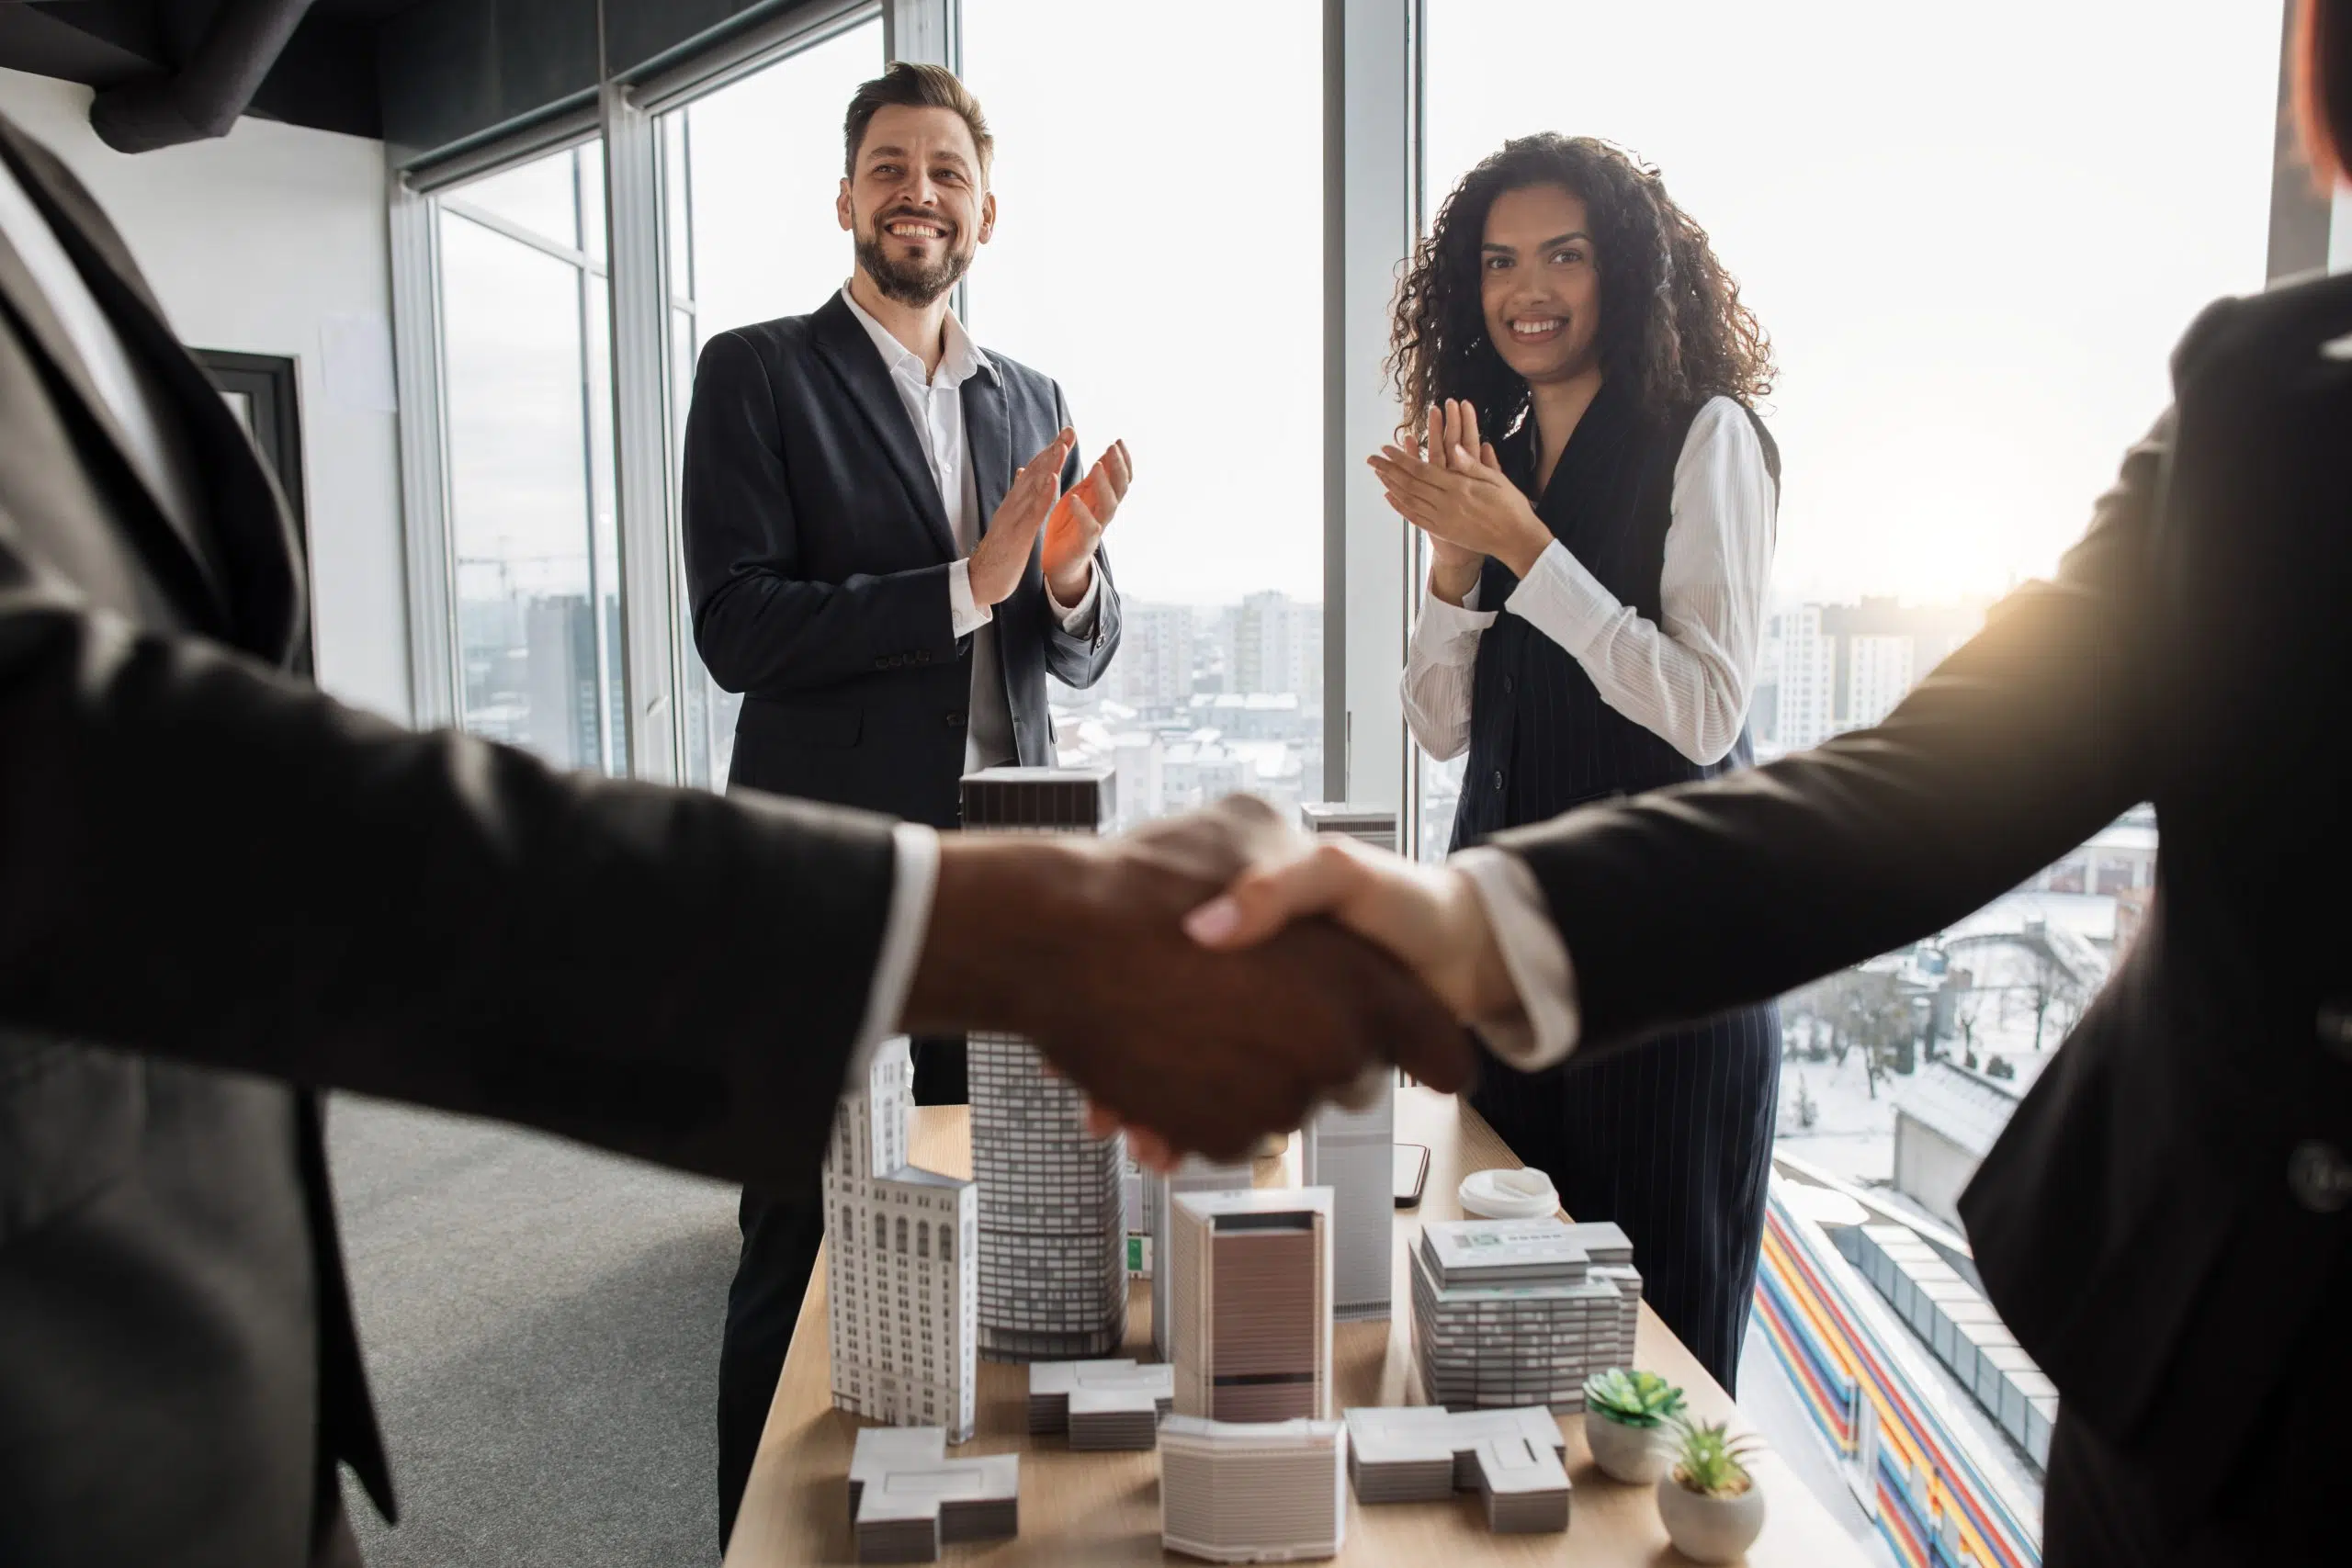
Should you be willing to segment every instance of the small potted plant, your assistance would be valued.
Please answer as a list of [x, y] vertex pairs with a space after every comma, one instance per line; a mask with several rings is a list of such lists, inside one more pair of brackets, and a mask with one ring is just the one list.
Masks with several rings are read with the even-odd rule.
[[1683, 1408], [1683, 1393], [1654, 1371], [1611, 1368], [1593, 1375], [1585, 1384], [1584, 1425], [1589, 1449], [1602, 1472], [1620, 1482], [1645, 1484], [1658, 1481], [1667, 1469], [1666, 1427]]
[[1656, 1483], [1660, 1517], [1675, 1547], [1688, 1559], [1702, 1563], [1725, 1563], [1739, 1557], [1759, 1534], [1765, 1517], [1764, 1495], [1747, 1465], [1761, 1445], [1753, 1436], [1730, 1437], [1725, 1423], [1702, 1423], [1677, 1418], [1670, 1471]]

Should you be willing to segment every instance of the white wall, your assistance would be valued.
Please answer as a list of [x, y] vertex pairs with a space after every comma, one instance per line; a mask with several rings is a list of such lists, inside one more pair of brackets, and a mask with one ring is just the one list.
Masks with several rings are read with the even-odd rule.
[[381, 142], [244, 118], [221, 140], [126, 157], [99, 141], [87, 122], [90, 88], [0, 69], [0, 111], [58, 154], [88, 186], [123, 234], [179, 335], [192, 346], [292, 356], [298, 359], [319, 681], [339, 697], [406, 722], [410, 710], [395, 414], [378, 407], [345, 376], [322, 376], [322, 327], [370, 340], [390, 317], [386, 164]]

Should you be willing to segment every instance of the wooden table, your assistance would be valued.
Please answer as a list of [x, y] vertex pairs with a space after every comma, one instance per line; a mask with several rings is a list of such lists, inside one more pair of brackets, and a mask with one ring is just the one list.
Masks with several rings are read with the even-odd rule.
[[[1021, 1452], [1021, 1533], [1015, 1540], [946, 1549], [945, 1561], [989, 1565], [1190, 1562], [1160, 1550], [1157, 1453], [1071, 1453], [1062, 1438], [1026, 1436], [1026, 1367], [984, 1362], [979, 1371], [978, 1431], [955, 1455]], [[786, 1568], [854, 1562], [844, 1479], [857, 1420], [831, 1406], [823, 1266], [820, 1259], [806, 1298], [726, 1560], [727, 1568]], [[1686, 1562], [1668, 1542], [1650, 1489], [1614, 1483], [1589, 1462], [1579, 1416], [1561, 1418], [1574, 1496], [1567, 1535], [1493, 1536], [1474, 1496], [1459, 1494], [1452, 1503], [1363, 1506], [1351, 1498], [1346, 1543], [1337, 1562], [1350, 1568], [1481, 1568], [1487, 1564], [1669, 1564]], [[1468, 1105], [1417, 1088], [1397, 1091], [1396, 1138], [1430, 1146], [1432, 1157], [1423, 1205], [1399, 1214], [1392, 1319], [1335, 1325], [1334, 1374], [1338, 1405], [1421, 1404], [1411, 1372], [1410, 1313], [1405, 1247], [1418, 1235], [1418, 1221], [1462, 1218], [1455, 1190], [1466, 1171], [1521, 1163]], [[1768, 1496], [1768, 1526], [1747, 1559], [1751, 1564], [1836, 1568], [1867, 1561], [1784, 1462], [1768, 1450], [1753, 1468]], [[1697, 1415], [1747, 1427], [1732, 1402], [1644, 1303], [1636, 1337], [1636, 1362], [1683, 1386]], [[970, 1172], [967, 1112], [962, 1108], [917, 1108], [911, 1131], [913, 1163], [953, 1175]], [[1128, 1353], [1150, 1359], [1148, 1280], [1131, 1297]], [[1261, 1161], [1259, 1185], [1280, 1185], [1286, 1176], [1282, 1160]]]

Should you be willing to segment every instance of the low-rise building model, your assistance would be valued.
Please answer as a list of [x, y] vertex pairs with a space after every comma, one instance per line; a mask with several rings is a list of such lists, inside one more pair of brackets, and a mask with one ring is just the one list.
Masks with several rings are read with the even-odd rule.
[[1331, 1415], [1331, 1191], [1320, 1187], [1186, 1193], [1174, 1197], [1169, 1266], [1176, 1412], [1227, 1422], [1264, 1422], [1295, 1418], [1328, 1419]]
[[912, 1077], [906, 1039], [888, 1039], [875, 1053], [865, 1086], [841, 1101], [821, 1176], [821, 1195], [828, 1233], [826, 1276], [831, 1392], [836, 1407], [894, 1425], [942, 1427], [956, 1443], [969, 1438], [976, 1420], [978, 1201], [974, 1184], [909, 1165], [907, 1135]]
[[860, 1562], [920, 1562], [938, 1560], [943, 1545], [1011, 1538], [1018, 1534], [1019, 1455], [1001, 1454], [955, 1460], [944, 1458], [945, 1433], [938, 1427], [875, 1428], [858, 1431], [849, 1472], [849, 1506]]
[[1301, 1419], [1238, 1423], [1172, 1415], [1163, 1423], [1159, 1439], [1163, 1548], [1216, 1562], [1283, 1562], [1337, 1556], [1345, 1540], [1347, 1430], [1341, 1421]]
[[[979, 1345], [989, 1359], [1015, 1361], [1097, 1358], [1114, 1351], [1125, 1338], [1128, 1278], [1123, 1195], [1124, 1136], [1091, 1139], [1082, 1130], [1080, 1092], [1069, 1079], [1046, 1073], [1035, 1047], [1014, 1035], [974, 1033], [967, 1053], [974, 1174], [979, 1188]], [[962, 782], [963, 824], [969, 830], [1094, 833], [1113, 818], [1112, 771], [999, 767], [966, 776]]]
[[1581, 1411], [1585, 1378], [1603, 1367], [1632, 1364], [1642, 1287], [1628, 1238], [1613, 1223], [1571, 1224], [1555, 1218], [1430, 1223], [1410, 1255], [1415, 1345], [1424, 1399], [1456, 1410], [1540, 1405], [1558, 1413]]
[[1554, 1416], [1542, 1407], [1453, 1412], [1434, 1406], [1348, 1408], [1343, 1416], [1349, 1432], [1349, 1471], [1358, 1499], [1366, 1505], [1445, 1501], [1458, 1491], [1475, 1491], [1482, 1496], [1491, 1529], [1508, 1534], [1566, 1529], [1571, 1489], [1563, 1461], [1565, 1444]]
[[1171, 1411], [1174, 1369], [1165, 1363], [1139, 1364], [1128, 1359], [1091, 1361], [1032, 1363], [1029, 1370], [1028, 1429], [1033, 1436], [1067, 1432], [1071, 1449], [1080, 1450], [1147, 1450], [1155, 1447], [1159, 1419]]

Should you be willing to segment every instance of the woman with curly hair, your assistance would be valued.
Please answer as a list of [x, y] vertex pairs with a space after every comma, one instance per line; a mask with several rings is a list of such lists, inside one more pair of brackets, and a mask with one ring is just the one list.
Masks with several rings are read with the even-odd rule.
[[[1429, 537], [1431, 567], [1401, 687], [1412, 731], [1435, 759], [1468, 755], [1453, 847], [1595, 800], [1710, 777], [1750, 761], [1745, 723], [1776, 529], [1777, 453], [1748, 401], [1770, 389], [1770, 345], [1701, 228], [1670, 199], [1657, 174], [1602, 141], [1543, 134], [1514, 140], [1474, 168], [1447, 198], [1408, 271], [1396, 307], [1389, 369], [1408, 412], [1405, 441], [1372, 459], [1395, 509]], [[1521, 1157], [1549, 1173], [1578, 1220], [1615, 1220], [1632, 1238], [1653, 1306], [1724, 1388], [1734, 1387], [1760, 1240], [1781, 1045], [1776, 1005], [1742, 1010], [1685, 1032], [1662, 1048], [1532, 1074], [1493, 1068], [1475, 1101]]]

